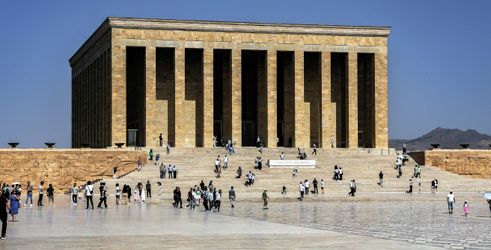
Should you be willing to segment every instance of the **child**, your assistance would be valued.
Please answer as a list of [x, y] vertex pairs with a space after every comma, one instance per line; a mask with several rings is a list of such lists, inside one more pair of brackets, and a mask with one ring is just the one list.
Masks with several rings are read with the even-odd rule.
[[465, 201], [464, 202], [463, 208], [465, 216], [467, 217], [470, 211], [469, 206], [467, 200]]

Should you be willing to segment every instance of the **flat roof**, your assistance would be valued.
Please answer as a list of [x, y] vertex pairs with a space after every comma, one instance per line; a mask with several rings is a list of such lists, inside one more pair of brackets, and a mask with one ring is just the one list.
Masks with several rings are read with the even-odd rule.
[[383, 37], [388, 37], [391, 30], [391, 26], [361, 26], [339, 25], [303, 24], [281, 23], [270, 23], [248, 22], [200, 20], [184, 20], [168, 19], [146, 18], [118, 17], [108, 17], [75, 53], [70, 59], [70, 63], [74, 62], [74, 58], [79, 54], [83, 52], [96, 40], [110, 28], [138, 29], [157, 30], [175, 30], [190, 31], [213, 32], [227, 32], [250, 33], [283, 34], [331, 35], [344, 36], [367, 36], [372, 37], [376, 36]]
[[166, 19], [144, 18], [116, 17], [108, 17], [109, 27], [136, 29], [166, 29], [181, 30], [204, 31], [227, 32], [273, 33], [300, 34], [329, 35], [378, 36], [389, 36], [391, 28], [390, 26], [361, 26], [339, 25], [304, 24], [282, 23], [270, 23], [248, 22], [224, 21], [196, 20], [184, 20]]

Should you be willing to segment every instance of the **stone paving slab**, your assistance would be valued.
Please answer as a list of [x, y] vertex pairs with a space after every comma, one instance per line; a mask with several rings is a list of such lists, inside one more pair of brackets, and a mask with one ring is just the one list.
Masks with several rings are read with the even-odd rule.
[[[185, 209], [175, 209], [165, 204], [148, 204], [113, 207], [105, 209], [86, 210], [80, 207], [76, 208], [65, 206], [35, 208], [22, 208], [18, 217], [19, 222], [9, 223], [7, 234], [9, 238], [4, 241], [0, 241], [0, 249], [24, 249], [34, 247], [38, 249], [164, 249], [168, 248], [191, 249], [295, 249], [303, 248], [310, 249], [326, 248], [333, 249], [415, 249], [415, 245], [410, 243], [376, 238], [370, 235], [366, 236], [335, 232], [321, 228], [316, 228], [309, 226], [288, 225], [283, 222], [279, 223], [253, 217], [242, 217], [231, 213], [239, 212], [226, 207], [219, 213], [202, 212], [198, 209], [193, 211]], [[260, 208], [260, 203], [243, 204], [241, 209], [245, 209], [253, 214], [269, 213]], [[436, 249], [430, 246], [417, 245], [416, 249]], [[293, 211], [286, 203], [286, 211]], [[286, 216], [299, 217], [299, 213]], [[272, 215], [279, 211], [270, 210]]]

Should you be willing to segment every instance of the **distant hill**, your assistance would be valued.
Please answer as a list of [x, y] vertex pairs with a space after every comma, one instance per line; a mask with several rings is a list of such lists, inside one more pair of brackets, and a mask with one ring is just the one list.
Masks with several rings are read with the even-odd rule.
[[440, 148], [449, 149], [457, 149], [461, 148], [460, 144], [469, 144], [469, 148], [478, 149], [490, 148], [488, 144], [491, 144], [491, 136], [479, 133], [478, 131], [471, 129], [465, 130], [465, 131], [457, 129], [448, 129], [439, 127], [426, 134], [415, 139], [389, 139], [389, 146], [392, 148], [401, 149], [403, 144], [405, 143], [408, 151], [414, 151], [430, 149], [432, 144], [440, 144]]

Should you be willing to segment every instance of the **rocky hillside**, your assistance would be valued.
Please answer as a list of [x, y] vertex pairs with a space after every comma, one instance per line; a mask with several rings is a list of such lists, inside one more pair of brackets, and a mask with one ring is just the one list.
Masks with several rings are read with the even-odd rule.
[[440, 148], [455, 149], [461, 148], [460, 144], [469, 144], [469, 148], [479, 149], [490, 148], [491, 140], [491, 136], [479, 133], [478, 131], [471, 129], [465, 130], [465, 131], [457, 129], [448, 129], [439, 127], [426, 134], [415, 139], [390, 139], [389, 144], [391, 148], [401, 149], [403, 144], [405, 143], [408, 150], [411, 151], [423, 150], [431, 148], [431, 144], [440, 144]]

